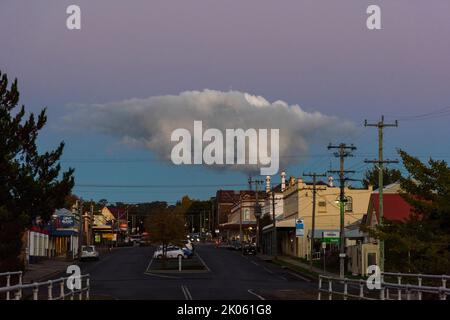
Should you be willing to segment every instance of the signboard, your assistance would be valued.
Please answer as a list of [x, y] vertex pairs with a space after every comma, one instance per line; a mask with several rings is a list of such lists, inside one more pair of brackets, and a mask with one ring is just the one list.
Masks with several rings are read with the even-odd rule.
[[340, 232], [336, 231], [324, 231], [323, 233], [323, 237], [322, 241], [326, 243], [339, 243], [340, 241]]
[[297, 219], [296, 222], [296, 236], [299, 237], [303, 237], [304, 235], [304, 221], [301, 219]]
[[74, 218], [72, 215], [61, 215], [58, 217], [59, 223], [59, 227], [63, 228], [67, 228], [74, 227], [75, 223]]
[[96, 243], [100, 243], [101, 242], [101, 238], [100, 234], [95, 234], [95, 241]]
[[128, 228], [128, 224], [126, 223], [121, 223], [119, 226], [119, 227], [122, 231], [126, 231]]

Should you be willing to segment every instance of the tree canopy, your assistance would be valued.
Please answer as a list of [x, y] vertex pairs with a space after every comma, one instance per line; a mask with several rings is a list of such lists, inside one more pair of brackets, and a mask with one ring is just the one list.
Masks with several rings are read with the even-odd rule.
[[44, 222], [48, 220], [56, 208], [62, 207], [74, 184], [73, 168], [61, 173], [59, 161], [64, 148], [63, 141], [55, 150], [40, 153], [36, 141], [39, 133], [44, 127], [47, 120], [45, 108], [36, 116], [31, 112], [26, 119], [24, 105], [18, 108], [19, 98], [19, 93], [16, 79], [8, 88], [8, 76], [0, 72], [0, 226], [0, 270], [18, 267], [20, 263], [18, 257], [21, 247], [21, 237], [25, 228], [29, 226], [38, 215]]
[[450, 168], [445, 161], [429, 159], [426, 164], [402, 150], [399, 151], [404, 166], [408, 172], [408, 176], [400, 178], [402, 192], [401, 196], [410, 204], [413, 209], [411, 216], [405, 221], [384, 221], [383, 226], [377, 226], [373, 233], [378, 238], [386, 240], [386, 270], [395, 271], [421, 273], [450, 274]]

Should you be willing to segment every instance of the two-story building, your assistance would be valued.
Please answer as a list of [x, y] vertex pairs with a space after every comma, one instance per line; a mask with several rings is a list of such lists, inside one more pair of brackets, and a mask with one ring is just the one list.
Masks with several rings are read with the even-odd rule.
[[[278, 223], [286, 228], [286, 232], [281, 235], [281, 242], [280, 247], [282, 254], [305, 258], [309, 259], [310, 251], [310, 238], [312, 234], [312, 204], [313, 198], [312, 183], [306, 182], [301, 178], [297, 178], [291, 177], [283, 192], [284, 205], [283, 210], [283, 219]], [[339, 205], [340, 188], [333, 185], [331, 177], [327, 182], [317, 182], [315, 222], [315, 227], [314, 238], [317, 239], [314, 245], [316, 249], [313, 251], [320, 251], [320, 245], [324, 232], [339, 232], [340, 228], [340, 203]], [[346, 199], [345, 208], [345, 215], [344, 222], [345, 226], [350, 225], [361, 219], [367, 211], [367, 207], [372, 191], [372, 187], [365, 189], [353, 188], [346, 186], [344, 190]], [[296, 232], [296, 223], [303, 226], [302, 232]], [[339, 245], [336, 243], [331, 245]]]
[[[224, 234], [226, 239], [230, 240], [255, 241], [257, 223], [255, 215], [256, 197], [256, 192], [251, 190], [247, 190], [245, 191], [235, 191], [235, 198], [237, 200], [230, 209], [227, 222], [220, 224], [221, 234]], [[266, 196], [265, 192], [258, 192], [258, 202], [261, 207], [264, 205], [265, 197]]]

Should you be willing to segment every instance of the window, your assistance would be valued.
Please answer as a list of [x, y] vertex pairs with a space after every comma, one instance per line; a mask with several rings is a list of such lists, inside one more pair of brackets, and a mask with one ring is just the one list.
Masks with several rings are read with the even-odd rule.
[[250, 211], [247, 207], [245, 210], [244, 208], [244, 216], [243, 220], [248, 221], [250, 220]]
[[347, 200], [345, 204], [345, 211], [348, 212], [352, 212], [353, 210], [353, 201], [352, 197], [348, 196], [347, 195], [346, 200]]
[[318, 205], [319, 212], [326, 212], [327, 208], [326, 207], [326, 201], [320, 201], [319, 200]]

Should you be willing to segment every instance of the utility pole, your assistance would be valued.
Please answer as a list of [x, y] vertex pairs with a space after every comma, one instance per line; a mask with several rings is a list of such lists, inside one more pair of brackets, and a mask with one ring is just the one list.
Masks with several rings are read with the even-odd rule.
[[88, 229], [89, 235], [89, 239], [87, 243], [88, 245], [92, 245], [94, 243], [93, 238], [92, 226], [94, 222], [94, 209], [93, 200], [91, 200], [90, 209], [90, 221]]
[[83, 220], [83, 202], [81, 199], [77, 201], [79, 220], [80, 218], [79, 227], [78, 248], [78, 260], [81, 256], [81, 249], [83, 242], [84, 221]]
[[[383, 129], [386, 127], [398, 127], [398, 122], [396, 119], [394, 124], [388, 124], [384, 122], [384, 116], [382, 116], [380, 121], [375, 124], [369, 124], [366, 119], [364, 125], [366, 127], [376, 127], [378, 130], [378, 159], [372, 160], [365, 160], [366, 163], [374, 163], [378, 165], [378, 181], [379, 203], [379, 222], [380, 226], [383, 225], [384, 212], [383, 209], [383, 191], [384, 185], [383, 181], [384, 169], [384, 164], [394, 163], [398, 163], [398, 160], [383, 160]], [[380, 255], [380, 268], [381, 272], [384, 272], [384, 262], [385, 258], [384, 241], [380, 239], [379, 243]]]
[[[314, 251], [315, 229], [315, 225], [316, 203], [316, 198], [317, 190], [316, 185], [317, 181], [317, 177], [325, 177], [328, 175], [326, 174], [318, 174], [314, 172], [315, 173], [303, 173], [304, 176], [311, 177], [313, 178], [313, 184], [312, 191], [313, 195], [312, 210], [312, 224], [310, 240], [310, 269], [312, 272], [313, 266], [313, 255]], [[319, 190], [323, 190], [325, 189], [321, 189]]]
[[352, 155], [352, 151], [356, 150], [356, 148], [353, 144], [349, 145], [342, 143], [338, 145], [334, 145], [330, 144], [327, 149], [338, 149], [338, 151], [334, 153], [335, 156], [340, 158], [340, 170], [332, 170], [328, 172], [333, 173], [338, 173], [340, 182], [340, 195], [339, 199], [340, 209], [340, 252], [339, 256], [340, 260], [340, 277], [344, 279], [345, 273], [345, 255], [346, 257], [345, 248], [345, 230], [344, 226], [345, 204], [346, 200], [345, 195], [345, 180], [346, 182], [345, 173], [354, 173], [354, 171], [349, 171], [344, 170], [344, 162], [345, 158]]
[[253, 181], [251, 177], [249, 177], [248, 182], [250, 186], [250, 190], [253, 183], [255, 184], [255, 201], [254, 214], [256, 218], [256, 247], [259, 252], [260, 246], [260, 228], [259, 228], [261, 213], [261, 207], [259, 203], [259, 192], [258, 188], [259, 184], [263, 184], [265, 182], [262, 180], [254, 180]]
[[272, 194], [272, 209], [273, 229], [273, 239], [272, 250], [272, 254], [275, 260], [277, 257], [277, 239], [276, 220], [276, 208], [275, 203], [276, 205], [275, 198], [275, 193], [273, 189], [273, 187], [271, 192]]

